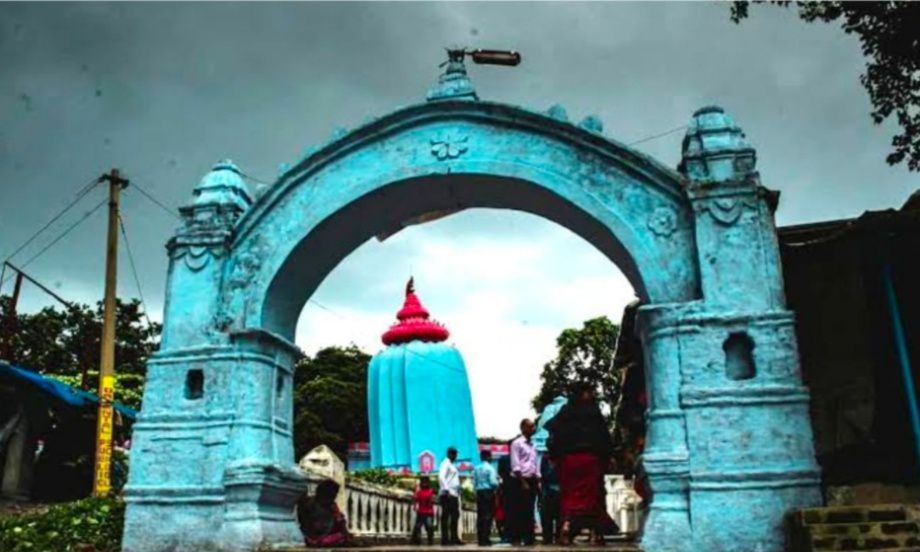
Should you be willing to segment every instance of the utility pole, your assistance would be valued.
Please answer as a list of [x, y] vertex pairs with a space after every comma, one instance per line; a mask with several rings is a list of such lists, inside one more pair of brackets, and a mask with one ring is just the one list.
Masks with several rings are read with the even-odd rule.
[[[15, 279], [14, 290], [11, 299], [5, 323], [5, 329], [6, 339], [5, 350], [0, 353], [4, 359], [12, 363], [17, 361], [15, 346], [15, 336], [18, 324], [17, 310], [23, 279], [23, 274], [17, 271]], [[6, 262], [4, 268], [9, 264]]]
[[99, 405], [97, 419], [96, 451], [94, 483], [94, 496], [106, 496], [111, 491], [110, 472], [112, 449], [113, 421], [113, 406], [115, 387], [114, 358], [117, 263], [117, 252], [120, 191], [128, 185], [129, 181], [121, 176], [117, 169], [112, 169], [109, 173], [101, 175], [99, 182], [109, 182], [109, 207], [106, 252], [105, 290], [99, 378]]

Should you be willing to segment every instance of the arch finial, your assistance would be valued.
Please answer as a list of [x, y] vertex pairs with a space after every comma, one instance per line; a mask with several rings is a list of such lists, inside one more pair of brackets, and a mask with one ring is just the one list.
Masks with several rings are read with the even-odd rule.
[[467, 74], [464, 58], [467, 52], [465, 48], [447, 48], [448, 60], [442, 63], [441, 66], [447, 66], [440, 76], [437, 85], [428, 91], [427, 101], [452, 100], [462, 100], [475, 101], [479, 99], [474, 87]]
[[193, 192], [195, 206], [216, 205], [231, 206], [239, 212], [247, 210], [252, 203], [252, 197], [237, 165], [231, 159], [222, 159], [213, 165], [211, 171], [204, 176], [195, 188]]
[[747, 140], [743, 131], [721, 107], [713, 105], [698, 109], [693, 115], [682, 144], [682, 158], [678, 170], [692, 180], [700, 182], [713, 183], [736, 180], [742, 180], [750, 176], [756, 176], [756, 151]]

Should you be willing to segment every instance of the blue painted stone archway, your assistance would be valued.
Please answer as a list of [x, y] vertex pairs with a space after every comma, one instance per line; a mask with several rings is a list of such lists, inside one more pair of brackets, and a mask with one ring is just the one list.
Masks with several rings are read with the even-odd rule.
[[460, 66], [452, 65], [426, 103], [402, 109], [335, 137], [323, 147], [309, 151], [254, 201], [234, 164], [222, 161], [195, 189], [193, 203], [181, 210], [185, 222], [169, 244], [170, 262], [161, 350], [150, 361], [142, 411], [134, 432], [124, 542], [126, 552], [181, 550], [253, 550], [262, 545], [300, 541], [291, 509], [305, 482], [295, 469], [291, 433], [294, 323], [307, 299], [341, 259], [374, 234], [428, 211], [484, 207], [523, 210], [562, 224], [597, 247], [623, 271], [643, 301], [638, 327], [645, 353], [650, 394], [647, 447], [643, 458], [654, 495], [642, 540], [645, 551], [782, 551], [782, 518], [786, 509], [819, 503], [819, 475], [814, 459], [807, 393], [801, 383], [792, 314], [785, 306], [773, 212], [776, 197], [760, 185], [754, 153], [738, 127], [717, 107], [695, 113], [684, 142], [682, 163], [677, 172], [604, 136], [595, 117], [572, 125], [558, 107], [545, 114], [477, 99]]

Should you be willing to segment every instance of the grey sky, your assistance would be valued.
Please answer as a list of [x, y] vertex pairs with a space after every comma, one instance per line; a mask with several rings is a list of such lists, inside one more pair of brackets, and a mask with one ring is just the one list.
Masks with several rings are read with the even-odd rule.
[[[732, 114], [758, 150], [763, 183], [783, 192], [778, 219], [783, 224], [855, 215], [865, 210], [899, 206], [918, 185], [918, 177], [884, 163], [892, 128], [870, 124], [868, 99], [857, 80], [864, 64], [856, 39], [831, 26], [802, 24], [791, 11], [762, 6], [740, 27], [729, 22], [727, 4], [474, 3], [271, 4], [0, 4], [0, 255], [4, 256], [71, 199], [84, 183], [114, 165], [170, 206], [184, 204], [195, 184], [216, 160], [230, 156], [250, 175], [271, 181], [280, 163], [296, 159], [306, 147], [325, 141], [337, 127], [354, 127], [364, 119], [422, 99], [436, 79], [446, 44], [509, 48], [522, 51], [524, 63], [516, 69], [473, 67], [471, 73], [481, 97], [543, 109], [561, 102], [574, 120], [597, 113], [609, 135], [627, 143], [682, 125], [697, 107], [717, 102]], [[484, 410], [476, 398], [479, 418], [517, 420], [558, 329], [597, 314], [616, 316], [629, 295], [624, 282], [605, 258], [565, 230], [531, 216], [498, 212], [470, 212], [400, 234], [383, 244], [369, 242], [344, 262], [324, 283], [314, 298], [338, 312], [334, 317], [308, 306], [298, 336], [307, 349], [327, 341], [355, 341], [373, 349], [400, 302], [402, 285], [410, 270], [418, 274], [421, 298], [449, 326], [468, 359], [475, 389], [489, 387], [478, 366], [502, 358], [514, 378], [530, 378], [512, 413]], [[28, 269], [68, 298], [94, 302], [101, 294], [104, 217], [100, 211]], [[152, 315], [159, 318], [166, 267], [164, 245], [177, 222], [129, 188], [124, 199], [125, 217]], [[482, 263], [490, 246], [497, 260], [509, 257], [500, 251], [528, 254], [539, 269], [526, 275], [527, 285], [499, 274], [504, 264], [482, 265], [460, 276], [425, 266], [444, 251]], [[472, 343], [478, 302], [495, 328], [518, 327], [503, 341]], [[673, 167], [679, 158], [680, 133], [637, 146]], [[43, 239], [13, 260], [22, 262], [103, 196], [101, 189]], [[136, 294], [123, 258], [121, 293]], [[24, 299], [26, 308], [37, 308], [46, 299], [32, 290]], [[487, 432], [502, 432], [496, 421], [480, 422]], [[578, 277], [580, 293], [563, 289]], [[509, 346], [521, 354], [501, 358]], [[559, 305], [542, 297], [566, 297]]]

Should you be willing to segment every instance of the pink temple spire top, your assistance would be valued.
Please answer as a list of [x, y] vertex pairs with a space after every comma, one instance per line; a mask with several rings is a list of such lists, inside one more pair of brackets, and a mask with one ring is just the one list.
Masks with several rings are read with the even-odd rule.
[[405, 299], [403, 306], [397, 313], [398, 322], [390, 327], [382, 336], [383, 343], [387, 345], [406, 343], [415, 340], [430, 342], [443, 342], [450, 336], [448, 330], [438, 322], [429, 319], [430, 315], [421, 303], [415, 293], [414, 286], [414, 279], [410, 278], [406, 286]]

